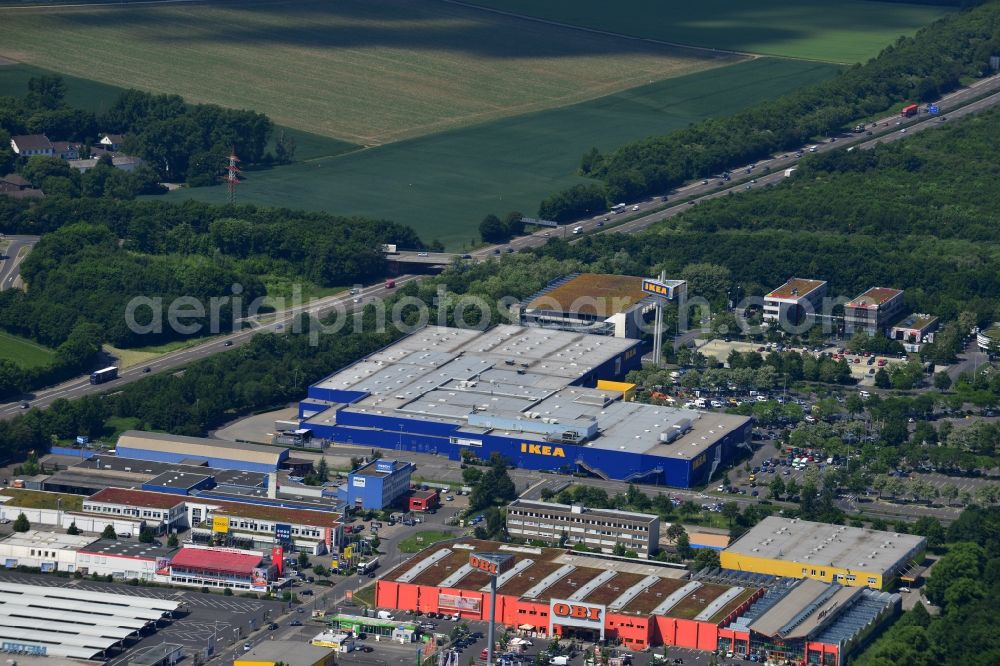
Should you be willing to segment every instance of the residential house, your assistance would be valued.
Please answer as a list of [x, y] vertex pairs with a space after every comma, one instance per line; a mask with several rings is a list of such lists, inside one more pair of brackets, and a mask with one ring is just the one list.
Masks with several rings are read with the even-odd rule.
[[52, 144], [46, 136], [42, 134], [36, 134], [34, 135], [20, 135], [12, 137], [10, 141], [13, 151], [18, 155], [22, 157], [27, 157], [39, 155], [44, 156], [54, 156], [55, 152]]
[[125, 136], [124, 134], [103, 134], [99, 142], [105, 149], [112, 151], [116, 151], [120, 150], [124, 142]]

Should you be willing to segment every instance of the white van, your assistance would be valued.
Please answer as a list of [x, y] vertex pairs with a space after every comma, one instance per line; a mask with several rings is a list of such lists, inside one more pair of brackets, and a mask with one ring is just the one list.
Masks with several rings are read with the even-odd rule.
[[869, 398], [871, 394], [867, 391], [863, 390], [859, 392], [859, 396], [863, 399], [865, 399]]
[[572, 233], [575, 234], [580, 234], [584, 231], [582, 226], [577, 226], [573, 229]]
[[395, 619], [390, 612], [383, 610], [378, 610], [377, 615], [378, 619], [391, 621]]
[[696, 407], [700, 409], [703, 409], [707, 408], [708, 403], [707, 402], [704, 398], [698, 398], [694, 403]]

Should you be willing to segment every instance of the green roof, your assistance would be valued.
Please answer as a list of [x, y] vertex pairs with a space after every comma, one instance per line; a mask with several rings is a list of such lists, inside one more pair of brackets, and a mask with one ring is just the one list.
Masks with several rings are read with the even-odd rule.
[[[13, 498], [3, 504], [7, 506], [41, 509], [55, 509], [60, 508], [65, 511], [82, 511], [83, 496], [79, 495], [11, 488], [0, 489], [0, 496], [5, 496]], [[61, 503], [56, 500], [61, 499]]]

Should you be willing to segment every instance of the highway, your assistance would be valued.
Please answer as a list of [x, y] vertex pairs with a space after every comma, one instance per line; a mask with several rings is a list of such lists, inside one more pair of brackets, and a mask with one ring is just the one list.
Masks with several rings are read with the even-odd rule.
[[39, 236], [17, 235], [4, 236], [0, 234], [0, 242], [7, 241], [7, 248], [0, 255], [0, 280], [0, 291], [12, 288], [17, 284], [20, 273], [20, 265], [27, 256], [32, 248], [39, 240]]
[[[630, 204], [622, 214], [604, 214], [567, 224], [558, 229], [544, 229], [533, 234], [513, 239], [510, 243], [484, 247], [470, 253], [473, 261], [483, 261], [510, 250], [517, 251], [544, 245], [553, 237], [566, 237], [576, 242], [588, 233], [637, 233], [656, 223], [679, 214], [698, 202], [781, 182], [786, 169], [796, 165], [800, 158], [794, 151], [759, 163], [750, 170], [750, 165], [732, 169], [732, 181], [724, 183], [718, 179], [708, 179], [679, 188], [670, 196], [677, 204], [665, 205], [661, 196]], [[147, 364], [122, 370], [118, 379], [101, 385], [90, 385], [88, 377], [82, 377], [0, 406], [0, 419], [8, 419], [21, 412], [26, 401], [31, 407], [45, 407], [58, 398], [74, 399], [88, 394], [113, 390], [146, 375], [144, 368], [149, 367], [149, 373], [169, 371], [213, 354], [244, 344], [253, 336], [260, 333], [281, 333], [293, 318], [304, 311], [320, 317], [338, 308], [348, 311], [369, 301], [374, 297], [387, 293], [383, 283], [362, 288], [357, 304], [354, 296], [344, 292], [272, 314], [269, 323], [251, 322], [251, 327], [198, 345], [164, 355]], [[902, 119], [897, 115], [887, 116], [868, 126], [873, 135], [853, 134], [815, 143], [816, 153], [854, 146], [858, 149], [869, 149], [881, 143], [889, 143], [944, 124], [942, 117], [953, 119], [982, 111], [1000, 103], [1000, 75], [995, 75], [943, 97], [937, 104], [941, 111], [938, 115], [919, 114], [914, 118]], [[397, 287], [424, 278], [418, 275], [403, 275], [395, 278]], [[578, 226], [583, 228], [580, 235], [571, 234], [571, 230]], [[624, 223], [615, 221], [624, 217]]]

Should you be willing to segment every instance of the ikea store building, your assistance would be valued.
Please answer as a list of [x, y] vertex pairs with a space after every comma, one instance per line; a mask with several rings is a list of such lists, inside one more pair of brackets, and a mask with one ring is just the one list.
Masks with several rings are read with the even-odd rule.
[[518, 467], [563, 472], [586, 471], [602, 478], [689, 487], [706, 483], [714, 471], [732, 459], [735, 447], [749, 443], [751, 423], [747, 417], [649, 405], [628, 401], [630, 386], [616, 381], [641, 365], [641, 341], [503, 324], [487, 331], [428, 326], [311, 386], [299, 406], [300, 427], [312, 430], [314, 436], [334, 442], [390, 450], [438, 454], [457, 460], [464, 450], [486, 461], [496, 451]]

